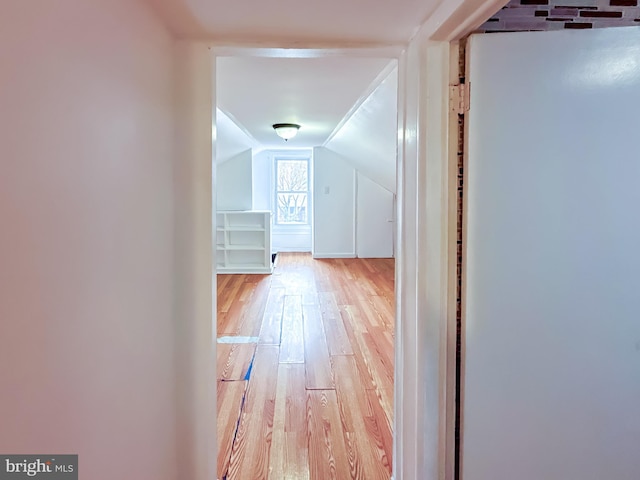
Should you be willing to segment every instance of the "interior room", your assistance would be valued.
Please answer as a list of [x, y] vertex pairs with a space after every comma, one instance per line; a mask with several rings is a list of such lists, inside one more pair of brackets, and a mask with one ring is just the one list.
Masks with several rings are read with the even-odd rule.
[[[368, 478], [390, 478], [392, 470], [393, 390], [395, 315], [394, 266], [397, 114], [397, 60], [392, 58], [342, 56], [305, 58], [258, 57], [245, 55], [216, 58], [216, 197], [218, 478], [259, 478], [268, 473], [275, 478], [331, 478], [333, 471], [359, 470]], [[288, 127], [283, 136], [278, 126]]]

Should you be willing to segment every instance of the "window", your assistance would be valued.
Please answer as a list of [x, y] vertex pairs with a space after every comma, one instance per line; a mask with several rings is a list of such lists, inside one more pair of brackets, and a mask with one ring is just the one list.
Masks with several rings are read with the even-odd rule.
[[276, 195], [275, 218], [276, 224], [283, 225], [307, 225], [309, 222], [309, 213], [308, 209], [309, 201], [309, 163], [308, 159], [275, 158]]

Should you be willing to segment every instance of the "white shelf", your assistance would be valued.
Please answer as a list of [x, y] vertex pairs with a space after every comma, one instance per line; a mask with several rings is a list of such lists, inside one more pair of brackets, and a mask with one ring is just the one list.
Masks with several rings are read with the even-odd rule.
[[217, 216], [216, 237], [217, 273], [271, 273], [273, 268], [271, 258], [271, 211], [218, 211]]
[[248, 225], [234, 225], [226, 228], [222, 227], [218, 227], [217, 230], [219, 232], [227, 232], [231, 231], [246, 232], [246, 231], [253, 232], [263, 232], [267, 229], [260, 227]]
[[266, 229], [262, 227], [251, 226], [247, 225], [238, 225], [234, 226], [230, 226], [225, 230], [228, 231], [237, 231], [242, 232], [249, 231], [258, 232], [262, 232], [266, 231]]

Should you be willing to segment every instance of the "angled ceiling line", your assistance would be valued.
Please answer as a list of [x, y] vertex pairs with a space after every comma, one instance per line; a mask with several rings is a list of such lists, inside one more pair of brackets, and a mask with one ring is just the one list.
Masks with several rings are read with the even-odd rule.
[[230, 112], [235, 118], [235, 123], [244, 127], [243, 131], [249, 131], [258, 143], [258, 147], [279, 148], [284, 144], [267, 125], [271, 125], [275, 122], [292, 122], [302, 125], [301, 131], [305, 136], [299, 135], [289, 143], [296, 147], [306, 147], [321, 146], [354, 104], [367, 95], [373, 81], [384, 71], [390, 68], [390, 63], [395, 65], [396, 59], [376, 57], [357, 57], [354, 51], [347, 55], [329, 57], [303, 58], [236, 56], [219, 56], [214, 52], [218, 60], [217, 82], [218, 92], [218, 104], [225, 113]]
[[373, 178], [370, 174], [366, 173], [348, 157], [347, 156], [332, 149], [327, 147], [323, 147], [337, 157], [350, 166], [356, 173], [361, 175], [382, 188], [390, 193], [396, 197], [396, 192], [390, 189], [381, 183], [379, 179]]
[[258, 148], [261, 144], [250, 132], [242, 123], [238, 121], [236, 117], [225, 109], [218, 105], [215, 107], [219, 110], [238, 128], [249, 138], [254, 148]]
[[321, 146], [326, 147], [330, 142], [360, 108], [373, 94], [377, 89], [393, 72], [397, 66], [397, 60], [390, 60], [390, 61], [375, 78], [368, 87], [364, 90], [362, 94], [337, 125]]

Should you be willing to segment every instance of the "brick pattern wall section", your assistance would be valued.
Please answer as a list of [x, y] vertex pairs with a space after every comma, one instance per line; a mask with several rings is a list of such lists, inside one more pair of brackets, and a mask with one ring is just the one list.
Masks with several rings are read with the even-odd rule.
[[544, 31], [566, 29], [582, 29], [629, 26], [640, 26], [640, 8], [637, 0], [512, 0], [475, 32], [481, 33], [527, 31]]

